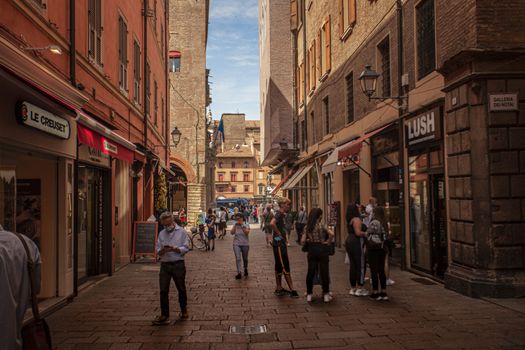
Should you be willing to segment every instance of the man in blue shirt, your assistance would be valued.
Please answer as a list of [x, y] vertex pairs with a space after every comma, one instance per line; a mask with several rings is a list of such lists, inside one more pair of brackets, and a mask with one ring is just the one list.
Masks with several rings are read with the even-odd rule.
[[181, 310], [181, 319], [188, 319], [187, 304], [187, 298], [185, 282], [186, 271], [184, 261], [184, 256], [189, 250], [188, 236], [185, 230], [174, 222], [173, 215], [169, 212], [163, 212], [160, 217], [160, 221], [164, 228], [160, 233], [157, 240], [156, 249], [158, 255], [160, 256], [161, 266], [159, 277], [160, 293], [161, 315], [152, 320], [154, 325], [165, 325], [170, 323], [169, 316], [169, 290], [172, 277], [178, 291], [178, 297]]

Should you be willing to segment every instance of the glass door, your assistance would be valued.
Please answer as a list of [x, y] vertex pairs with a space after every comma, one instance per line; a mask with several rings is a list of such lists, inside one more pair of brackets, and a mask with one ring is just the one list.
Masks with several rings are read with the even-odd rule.
[[446, 210], [445, 187], [445, 180], [443, 174], [430, 175], [431, 183], [432, 205], [431, 209], [432, 219], [432, 274], [440, 278], [443, 278], [448, 266], [448, 249], [446, 223]]

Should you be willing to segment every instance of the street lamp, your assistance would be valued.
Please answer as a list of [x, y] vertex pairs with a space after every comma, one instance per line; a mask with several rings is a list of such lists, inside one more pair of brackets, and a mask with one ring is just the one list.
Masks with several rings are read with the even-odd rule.
[[61, 48], [57, 45], [48, 45], [44, 47], [25, 47], [22, 49], [29, 51], [48, 51], [54, 54], [60, 55], [62, 52]]
[[360, 83], [362, 91], [370, 100], [375, 93], [377, 86], [377, 81], [380, 75], [376, 71], [372, 70], [370, 65], [366, 65], [364, 70], [361, 74], [359, 78]]
[[176, 127], [172, 130], [171, 135], [173, 147], [177, 147], [180, 142], [182, 134], [179, 130], [178, 127]]

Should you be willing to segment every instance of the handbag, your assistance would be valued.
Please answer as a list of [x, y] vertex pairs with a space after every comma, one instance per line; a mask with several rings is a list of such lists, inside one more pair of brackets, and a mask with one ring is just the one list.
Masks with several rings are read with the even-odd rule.
[[23, 344], [23, 350], [51, 350], [52, 348], [51, 336], [48, 324], [40, 315], [36, 295], [34, 288], [34, 263], [31, 257], [27, 244], [21, 234], [16, 233], [17, 237], [21, 240], [25, 250], [27, 258], [27, 266], [29, 274], [30, 284], [31, 304], [32, 308], [33, 318], [30, 322], [22, 327], [21, 333]]

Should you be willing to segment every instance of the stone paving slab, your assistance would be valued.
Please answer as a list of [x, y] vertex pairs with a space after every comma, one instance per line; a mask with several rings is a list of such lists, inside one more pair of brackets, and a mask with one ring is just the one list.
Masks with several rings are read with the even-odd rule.
[[[341, 249], [331, 259], [331, 276], [334, 301], [326, 305], [321, 300], [320, 286], [315, 286], [316, 300], [308, 305], [303, 296], [305, 291], [306, 257], [295, 243], [289, 248], [292, 276], [302, 298], [274, 297], [273, 251], [265, 246], [264, 236], [260, 230], [253, 229], [251, 237], [249, 278], [234, 280], [235, 266], [231, 237], [217, 242], [215, 252], [192, 251], [188, 255], [186, 260], [190, 319], [165, 326], [151, 326], [151, 320], [159, 313], [158, 278], [158, 265], [151, 263], [130, 264], [112, 276], [82, 292], [73, 302], [48, 317], [56, 349], [208, 349], [419, 349], [525, 349], [525, 315], [493, 302], [468, 298], [445, 289], [440, 284], [426, 285], [413, 281], [414, 275], [394, 268], [391, 276], [397, 283], [389, 289], [390, 302], [379, 302], [348, 295], [348, 266], [344, 264], [344, 253]], [[235, 335], [227, 333], [230, 325], [254, 325], [267, 324], [268, 333], [255, 335]], [[172, 318], [178, 314], [176, 290], [172, 284], [171, 301]], [[514, 300], [513, 304], [523, 305], [523, 301]]]

